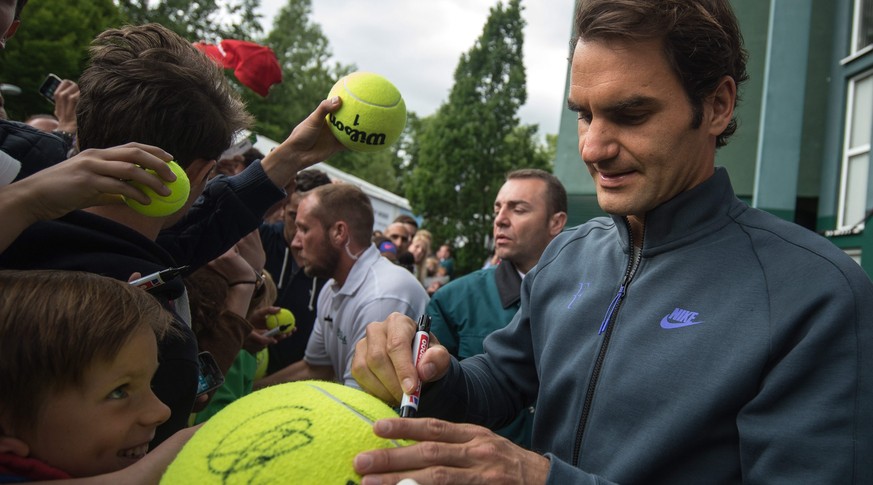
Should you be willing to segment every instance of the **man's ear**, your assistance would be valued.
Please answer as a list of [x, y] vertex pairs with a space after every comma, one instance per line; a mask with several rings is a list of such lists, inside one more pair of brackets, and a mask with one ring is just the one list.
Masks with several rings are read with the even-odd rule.
[[331, 243], [339, 247], [344, 245], [349, 239], [349, 229], [347, 223], [344, 221], [338, 221], [333, 224], [330, 233], [331, 239]]
[[556, 236], [561, 232], [566, 224], [567, 220], [567, 216], [566, 212], [557, 212], [550, 217], [549, 224], [549, 232], [550, 236], [554, 238]]
[[734, 79], [729, 76], [723, 76], [713, 93], [707, 100], [707, 107], [711, 112], [711, 116], [708, 127], [709, 133], [715, 136], [719, 135], [725, 130], [732, 119], [737, 95], [737, 88]]
[[206, 182], [210, 177], [214, 170], [217, 164], [216, 160], [208, 160], [198, 158], [191, 162], [185, 170], [191, 184], [193, 194], [195, 188], [199, 187], [200, 188], [204, 187]]

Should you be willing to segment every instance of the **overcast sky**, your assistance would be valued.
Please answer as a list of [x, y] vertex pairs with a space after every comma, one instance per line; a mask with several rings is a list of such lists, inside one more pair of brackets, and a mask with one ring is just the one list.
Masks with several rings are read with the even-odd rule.
[[[334, 59], [344, 65], [355, 64], [359, 69], [381, 74], [397, 86], [404, 98], [408, 109], [421, 116], [431, 115], [446, 101], [453, 82], [453, 75], [461, 54], [467, 52], [481, 34], [491, 7], [497, 4], [497, 0], [312, 0], [312, 21], [320, 26], [328, 40]], [[541, 134], [557, 134], [562, 109], [566, 104], [564, 89], [574, 0], [522, 0], [522, 15], [526, 23], [524, 34], [524, 63], [526, 68], [528, 100], [518, 113], [523, 124], [539, 124]], [[262, 0], [261, 12], [264, 16], [265, 32], [271, 28], [272, 18], [287, 0]]]

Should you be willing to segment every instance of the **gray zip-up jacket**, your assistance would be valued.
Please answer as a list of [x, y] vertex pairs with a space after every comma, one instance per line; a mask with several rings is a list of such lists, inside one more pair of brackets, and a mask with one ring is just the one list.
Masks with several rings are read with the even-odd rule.
[[484, 341], [485, 354], [452, 363], [451, 372], [423, 395], [421, 413], [495, 427], [504, 424], [532, 401], [538, 402], [533, 431], [533, 448], [551, 459], [549, 483], [873, 483], [873, 284], [857, 264], [829, 241], [803, 228], [747, 206], [735, 197], [726, 170], [718, 169], [713, 177], [647, 214], [641, 253], [634, 272], [632, 242], [624, 218], [597, 218], [555, 238], [523, 283], [521, 309], [510, 324]]

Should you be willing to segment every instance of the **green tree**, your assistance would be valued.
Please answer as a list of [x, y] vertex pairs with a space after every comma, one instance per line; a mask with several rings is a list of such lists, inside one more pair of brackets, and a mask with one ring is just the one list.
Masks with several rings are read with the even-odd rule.
[[260, 5], [260, 0], [225, 0], [213, 1], [191, 0], [116, 0], [119, 8], [126, 21], [137, 25], [153, 22], [158, 23], [192, 41], [202, 41], [214, 43], [222, 39], [234, 39], [249, 40], [262, 32], [260, 17], [254, 10]]
[[517, 112], [526, 100], [526, 78], [522, 60], [524, 22], [521, 15], [520, 0], [509, 0], [505, 7], [502, 2], [493, 7], [481, 35], [471, 49], [461, 57], [454, 75], [454, 84], [447, 103], [443, 104], [419, 135], [419, 148], [407, 189], [407, 195], [414, 211], [424, 217], [424, 226], [434, 233], [436, 242], [449, 241], [459, 246], [455, 257], [461, 273], [478, 268], [487, 255], [492, 228], [493, 201], [507, 171], [523, 167], [548, 167], [546, 155], [535, 139], [536, 127], [520, 127]]
[[111, 0], [42, 0], [29, 2], [22, 14], [22, 23], [15, 36], [9, 41], [5, 50], [0, 55], [2, 66], [2, 82], [16, 85], [22, 90], [22, 94], [6, 98], [6, 108], [11, 120], [23, 120], [32, 114], [53, 112], [53, 106], [38, 94], [38, 89], [48, 73], [54, 73], [60, 77], [76, 80], [86, 65], [88, 47], [93, 38], [108, 27], [120, 23], [119, 12]]
[[331, 62], [331, 53], [328, 41], [319, 26], [310, 20], [312, 9], [310, 0], [288, 0], [275, 17], [271, 31], [262, 42], [273, 50], [282, 69], [283, 79], [281, 83], [272, 87], [267, 97], [263, 98], [248, 89], [240, 89], [250, 111], [256, 118], [255, 132], [279, 141], [284, 140], [295, 126], [310, 113], [327, 94], [337, 78], [355, 69]]

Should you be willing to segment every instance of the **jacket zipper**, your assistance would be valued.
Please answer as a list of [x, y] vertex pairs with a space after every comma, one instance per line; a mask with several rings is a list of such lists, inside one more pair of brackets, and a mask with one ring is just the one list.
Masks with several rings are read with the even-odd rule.
[[[579, 457], [581, 450], [581, 445], [595, 390], [603, 364], [616, 318], [630, 283], [635, 273], [642, 256], [642, 247], [638, 252], [635, 250], [633, 236], [629, 222], [624, 218], [628, 231], [631, 253], [627, 267], [620, 288], [608, 307], [602, 323], [599, 329], [599, 335], [604, 335], [586, 393], [583, 408], [578, 427], [572, 455], [572, 466], [578, 467]], [[643, 235], [646, 230], [643, 226]]]

